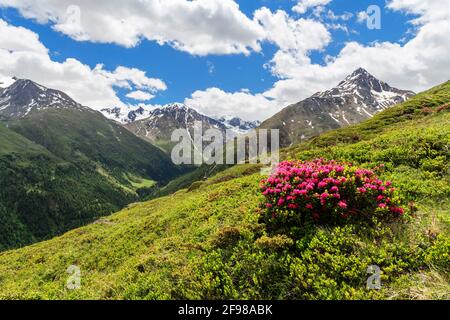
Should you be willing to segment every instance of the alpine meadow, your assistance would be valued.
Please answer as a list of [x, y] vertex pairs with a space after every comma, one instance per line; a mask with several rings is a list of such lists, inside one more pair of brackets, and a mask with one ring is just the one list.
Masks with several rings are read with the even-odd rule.
[[305, 300], [450, 300], [450, 12], [444, 1], [382, 0], [350, 2], [341, 0], [313, 1], [306, 0], [260, 1], [221, 0], [125, 1], [0, 1], [0, 227], [0, 300], [170, 300], [163, 311], [187, 319], [197, 316], [215, 319], [219, 311], [212, 301], [223, 301], [224, 315], [282, 318], [283, 301], [295, 301], [301, 309]]

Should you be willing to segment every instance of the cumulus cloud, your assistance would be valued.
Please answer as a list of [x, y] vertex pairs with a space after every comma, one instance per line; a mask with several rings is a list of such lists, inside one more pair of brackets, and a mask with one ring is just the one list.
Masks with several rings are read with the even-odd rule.
[[291, 9], [295, 12], [302, 14], [306, 13], [310, 8], [321, 7], [322, 7], [330, 3], [333, 0], [299, 0], [298, 3]]
[[144, 89], [153, 92], [164, 90], [168, 87], [162, 80], [148, 77], [145, 72], [137, 69], [120, 66], [112, 71], [106, 70], [100, 63], [94, 69], [71, 57], [62, 62], [56, 62], [51, 59], [46, 48], [39, 40], [39, 36], [28, 29], [12, 26], [0, 18], [0, 78], [12, 77], [27, 78], [49, 87], [64, 91], [77, 101], [85, 105], [95, 108], [99, 108], [115, 106], [126, 106], [116, 94], [115, 88], [119, 87], [131, 90]]
[[263, 94], [276, 99], [282, 99], [288, 104], [301, 100], [316, 92], [335, 85], [352, 70], [361, 66], [366, 68], [376, 76], [400, 88], [414, 90], [418, 92], [448, 80], [450, 76], [450, 67], [448, 55], [450, 51], [450, 12], [442, 9], [442, 1], [436, 0], [425, 1], [415, 0], [393, 0], [388, 3], [388, 8], [407, 13], [417, 15], [411, 22], [418, 25], [417, 35], [404, 44], [388, 42], [380, 42], [369, 45], [363, 45], [356, 42], [348, 42], [337, 56], [329, 58], [325, 65], [312, 64], [304, 59], [298, 59], [288, 53], [278, 52], [272, 60], [272, 67], [275, 73], [281, 73], [285, 78], [275, 83], [274, 87]]
[[279, 111], [279, 107], [276, 101], [273, 101], [261, 94], [251, 94], [246, 90], [230, 93], [224, 91], [218, 88], [213, 87], [203, 91], [197, 91], [193, 93], [191, 97], [186, 99], [184, 102], [187, 106], [192, 107], [205, 114], [213, 116], [222, 116], [227, 115], [238, 116], [247, 120], [259, 120], [270, 116]]
[[292, 19], [284, 10], [279, 10], [274, 13], [267, 8], [264, 7], [254, 12], [254, 19], [260, 23], [264, 29], [266, 39], [276, 44], [281, 50], [286, 51], [292, 50], [299, 52], [306, 53], [311, 50], [319, 50], [321, 49], [330, 42], [331, 38], [330, 34], [322, 23], [309, 19]]
[[26, 51], [33, 52], [41, 54], [47, 54], [48, 50], [40, 41], [38, 35], [25, 28], [21, 27], [17, 27], [8, 25], [5, 21], [0, 19], [0, 49], [16, 51]]
[[141, 91], [142, 90], [139, 90], [131, 92], [125, 95], [127, 96], [125, 97], [139, 101], [146, 101], [150, 100], [155, 97], [155, 96], [147, 92]]
[[417, 24], [424, 24], [442, 20], [446, 20], [450, 18], [450, 10], [448, 10], [448, 4], [446, 1], [438, 0], [429, 0], [425, 1], [419, 0], [390, 0], [386, 6], [392, 10], [403, 11], [410, 14], [418, 15], [419, 17], [411, 21], [412, 23]]
[[167, 44], [177, 49], [197, 55], [218, 54], [248, 54], [252, 51], [260, 51], [261, 28], [238, 9], [238, 4], [232, 0], [198, 0], [194, 1], [178, 0], [163, 1], [157, 0], [142, 1], [138, 0], [98, 0], [94, 1], [68, 0], [0, 0], [0, 6], [17, 8], [23, 16], [34, 19], [40, 23], [51, 23], [54, 29], [80, 41], [90, 40], [94, 42], [113, 43], [127, 47], [135, 47], [143, 38], [162, 44]]
[[[331, 35], [322, 23], [309, 19], [293, 19], [284, 11], [280, 10], [273, 12], [267, 8], [263, 7], [254, 12], [254, 21], [261, 25], [264, 31], [266, 40], [275, 44], [279, 49], [268, 66], [274, 74], [281, 78], [287, 78], [297, 73], [291, 67], [311, 63], [308, 53], [313, 50], [322, 50], [331, 40]], [[274, 95], [269, 92], [253, 94], [246, 89], [239, 92], [225, 92], [218, 88], [211, 88], [194, 92], [191, 97], [185, 100], [186, 104], [204, 113], [218, 116], [229, 115], [236, 115], [246, 120], [259, 120], [267, 118], [281, 110], [291, 99], [285, 97]]]
[[148, 78], [145, 72], [136, 68], [129, 68], [121, 66], [117, 67], [113, 72], [103, 70], [103, 65], [97, 65], [95, 71], [111, 81], [114, 85], [119, 87], [131, 89], [133, 86], [139, 89], [146, 89], [152, 92], [167, 90], [167, 86], [162, 80], [154, 78]]

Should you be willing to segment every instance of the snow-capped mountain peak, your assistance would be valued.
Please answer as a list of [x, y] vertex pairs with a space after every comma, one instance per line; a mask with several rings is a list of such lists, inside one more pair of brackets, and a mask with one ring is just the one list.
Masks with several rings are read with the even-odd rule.
[[228, 129], [232, 130], [237, 134], [243, 134], [247, 133], [251, 130], [256, 128], [262, 123], [259, 121], [246, 121], [240, 118], [235, 116], [227, 115], [228, 116], [224, 116], [217, 118], [218, 121], [224, 124], [227, 128]]
[[150, 118], [156, 112], [163, 109], [168, 112], [168, 111], [179, 110], [185, 112], [189, 112], [188, 107], [183, 104], [179, 103], [173, 103], [157, 107], [144, 105], [132, 106], [125, 106], [127, 105], [113, 107], [109, 108], [104, 108], [100, 110], [103, 115], [109, 119], [114, 120], [123, 124], [128, 124]]
[[358, 68], [335, 87], [329, 90], [315, 94], [312, 98], [334, 99], [337, 104], [342, 104], [348, 100], [353, 100], [353, 103], [360, 106], [359, 111], [367, 114], [371, 116], [378, 112], [383, 110], [395, 104], [403, 102], [416, 94], [411, 91], [395, 89], [386, 83], [377, 79], [366, 70], [362, 68]]
[[14, 119], [23, 118], [35, 110], [41, 110], [51, 108], [86, 108], [76, 102], [63, 92], [45, 87], [28, 79], [15, 79], [15, 81], [9, 86], [0, 90], [0, 116], [1, 116], [7, 119]]
[[414, 92], [395, 88], [376, 78], [363, 68], [358, 68], [332, 89], [317, 93], [309, 98], [287, 107], [271, 118], [263, 122], [260, 128], [276, 128], [280, 129], [282, 140], [281, 144], [284, 146], [316, 136], [324, 132], [360, 122], [369, 118], [391, 106], [405, 101], [414, 96]]
[[144, 106], [130, 107], [124, 105], [120, 106], [108, 108], [104, 108], [99, 110], [107, 119], [113, 120], [122, 124], [130, 123], [144, 119], [150, 116], [150, 109]]
[[[156, 128], [161, 127], [161, 122], [168, 119], [178, 128], [189, 128], [197, 121], [203, 122], [206, 127], [215, 127], [225, 132], [228, 128], [228, 137], [244, 134], [260, 125], [260, 121], [246, 121], [234, 116], [230, 116], [214, 117], [203, 114], [194, 108], [181, 103], [171, 103], [163, 106], [153, 107], [149, 106], [133, 108], [125, 106], [121, 107], [107, 108], [100, 110], [105, 117], [122, 123], [130, 127], [142, 126], [145, 121], [147, 129], [153, 126]], [[141, 122], [134, 126], [130, 125], [137, 122]]]
[[252, 129], [256, 128], [260, 124], [257, 122], [251, 122], [245, 121], [236, 117], [222, 117], [217, 119], [206, 115], [193, 108], [180, 103], [175, 103], [155, 108], [149, 112], [149, 116], [144, 119], [126, 124], [126, 127], [135, 134], [144, 138], [157, 145], [160, 145], [167, 150], [171, 140], [171, 136], [174, 130], [179, 129], [187, 129], [191, 136], [194, 132], [194, 128], [197, 128], [195, 124], [201, 121], [203, 132], [209, 129], [216, 129], [222, 132], [224, 140], [229, 140], [239, 135], [247, 133]]
[[176, 125], [177, 128], [191, 128], [195, 122], [201, 122], [208, 125], [219, 128], [223, 128], [223, 124], [219, 121], [201, 113], [194, 109], [183, 104], [179, 103], [173, 103], [164, 106], [155, 108], [149, 112], [149, 117], [142, 120], [148, 124], [153, 123], [156, 125], [161, 122], [164, 122], [168, 120]]

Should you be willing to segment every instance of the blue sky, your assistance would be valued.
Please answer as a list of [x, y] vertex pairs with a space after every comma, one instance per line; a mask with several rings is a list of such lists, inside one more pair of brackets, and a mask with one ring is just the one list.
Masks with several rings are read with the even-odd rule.
[[[94, 40], [77, 41], [73, 35], [55, 30], [55, 20], [39, 21], [39, 13], [26, 14], [18, 1], [16, 6], [1, 6], [1, 18], [10, 26], [23, 27], [39, 36], [39, 40], [49, 51], [48, 55], [53, 62], [63, 63], [70, 57], [93, 69], [100, 63], [105, 70], [112, 71], [121, 66], [140, 69], [150, 78], [160, 79], [167, 85], [167, 90], [152, 90], [154, 98], [148, 101], [138, 101], [125, 97], [131, 88], [112, 86], [118, 98], [126, 105], [134, 106], [141, 102], [150, 105], [162, 105], [173, 102], [183, 102], [192, 98], [192, 94], [197, 91], [203, 94], [198, 100], [191, 103], [199, 109], [204, 107], [198, 104], [213, 103], [206, 99], [203, 93], [210, 88], [216, 88], [225, 93], [239, 93], [243, 89], [253, 96], [261, 94], [267, 99], [268, 105], [276, 99], [277, 104], [267, 115], [274, 112], [287, 103], [306, 97], [311, 92], [328, 87], [360, 64], [364, 67], [364, 55], [361, 62], [356, 61], [346, 70], [332, 71], [334, 77], [324, 77], [323, 82], [318, 82], [316, 90], [312, 82], [306, 89], [299, 85], [299, 94], [279, 98], [280, 93], [271, 93], [278, 82], [297, 79], [296, 75], [280, 70], [272, 60], [277, 52], [282, 51], [279, 44], [273, 40], [259, 41], [261, 49], [243, 53], [226, 54], [213, 52], [199, 55], [167, 44], [161, 45], [156, 42], [144, 38], [134, 46], [128, 47], [118, 44]], [[424, 24], [414, 25], [409, 22], [413, 19], [421, 16], [409, 7], [394, 10], [386, 7], [386, 0], [353, 1], [343, 0], [334, 0], [322, 7], [322, 15], [315, 14], [317, 7], [312, 7], [303, 14], [292, 11], [296, 1], [290, 0], [266, 0], [256, 1], [238, 0], [239, 9], [251, 22], [255, 11], [267, 7], [273, 15], [279, 10], [284, 11], [287, 18], [293, 21], [301, 19], [313, 21], [323, 25], [330, 37], [325, 43], [305, 52], [299, 49], [305, 57], [310, 59], [307, 66], [297, 62], [299, 70], [313, 70], [315, 65], [326, 68], [329, 63], [326, 57], [338, 57], [343, 49], [348, 43], [355, 42], [365, 48], [376, 46], [376, 43], [386, 42], [402, 46], [415, 38]], [[382, 28], [378, 30], [369, 30], [364, 22], [357, 22], [358, 13], [366, 11], [369, 5], [375, 4], [382, 8]], [[409, 85], [398, 80], [396, 76], [386, 75], [386, 71], [377, 73], [375, 62], [370, 62], [375, 66], [369, 71], [377, 75], [392, 79], [395, 85]], [[330, 19], [330, 13], [336, 16], [351, 14], [350, 19]], [[205, 106], [204, 111], [208, 113], [212, 112], [214, 106]], [[283, 54], [287, 55], [298, 49], [290, 47]], [[216, 114], [233, 112], [232, 106]], [[339, 29], [335, 30], [332, 26], [338, 24], [348, 30]], [[414, 5], [415, 0], [408, 0]], [[308, 29], [299, 31], [307, 33]], [[132, 90], [138, 90], [133, 86]], [[295, 91], [295, 87], [289, 91]]]

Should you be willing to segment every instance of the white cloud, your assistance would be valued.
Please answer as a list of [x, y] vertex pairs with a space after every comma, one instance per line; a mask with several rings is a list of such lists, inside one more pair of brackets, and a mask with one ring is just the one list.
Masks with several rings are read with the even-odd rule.
[[0, 19], [0, 49], [16, 51], [26, 51], [38, 53], [43, 54], [47, 54], [48, 50], [39, 40], [39, 36], [33, 32], [29, 30], [22, 27], [17, 27], [8, 25], [5, 21]]
[[[311, 64], [303, 59], [297, 59], [288, 53], [278, 52], [272, 61], [272, 67], [275, 73], [280, 73], [286, 78], [279, 81], [265, 94], [275, 99], [282, 99], [288, 103], [292, 103], [303, 99], [317, 91], [336, 85], [341, 79], [354, 69], [361, 66], [367, 69], [379, 78], [399, 88], [421, 91], [448, 80], [450, 76], [450, 67], [448, 53], [450, 49], [450, 13], [439, 6], [439, 1], [394, 0], [388, 4], [389, 8], [421, 15], [412, 22], [421, 24], [415, 37], [403, 45], [398, 43], [384, 42], [375, 43], [371, 45], [363, 45], [356, 42], [348, 42], [338, 55], [329, 59], [328, 63], [324, 65]], [[441, 11], [446, 11], [445, 15]]]
[[125, 97], [139, 101], [146, 101], [150, 100], [155, 97], [155, 96], [147, 92], [141, 91], [142, 90], [139, 90], [131, 92], [125, 95], [127, 96]]
[[161, 91], [167, 90], [167, 86], [162, 80], [154, 78], [148, 78], [145, 72], [136, 68], [129, 68], [121, 66], [117, 67], [114, 72], [111, 72], [103, 70], [103, 65], [98, 65], [95, 70], [97, 72], [107, 78], [113, 81], [115, 86], [131, 89], [133, 85], [134, 86], [139, 89], [146, 89], [152, 92]]
[[346, 25], [338, 23], [329, 23], [331, 24], [326, 24], [327, 28], [333, 30], [340, 30], [346, 33], [347, 34], [351, 33], [350, 32], [349, 28]]
[[299, 0], [298, 3], [291, 9], [295, 12], [302, 14], [306, 13], [310, 8], [321, 6], [321, 7], [326, 5], [330, 3], [332, 0]]
[[155, 92], [167, 89], [166, 85], [161, 79], [150, 78], [141, 70], [119, 66], [113, 71], [105, 70], [103, 65], [99, 64], [93, 69], [77, 60], [70, 58], [62, 62], [56, 62], [51, 59], [46, 48], [39, 40], [38, 35], [29, 30], [12, 26], [0, 19], [0, 78], [12, 77], [27, 78], [49, 87], [64, 91], [77, 101], [85, 105], [95, 108], [99, 108], [115, 106], [127, 107], [116, 94], [115, 87], [126, 88], [130, 90], [143, 89]]
[[450, 11], [448, 8], [449, 4], [447, 0], [429, 0], [425, 1], [421, 0], [390, 0], [387, 5], [389, 9], [403, 11], [407, 13], [412, 14], [419, 15], [418, 19], [413, 19], [412, 22], [416, 24], [422, 24], [435, 22], [441, 20], [448, 20], [450, 17]]
[[41, 23], [51, 23], [54, 29], [80, 41], [90, 40], [94, 42], [113, 43], [127, 47], [135, 47], [143, 38], [163, 44], [168, 44], [179, 50], [185, 51], [196, 55], [219, 54], [236, 54], [241, 53], [248, 54], [252, 51], [260, 51], [261, 28], [238, 9], [238, 4], [232, 0], [198, 0], [194, 1], [180, 0], [163, 1], [159, 0], [99, 0], [93, 1], [59, 0], [0, 0], [0, 6], [17, 8], [25, 17], [34, 19]]
[[260, 23], [264, 29], [266, 39], [274, 43], [283, 51], [295, 50], [304, 54], [311, 50], [319, 50], [329, 43], [331, 39], [330, 35], [322, 23], [309, 19], [300, 19], [296, 20], [288, 16], [288, 15], [285, 11], [279, 10], [273, 13], [267, 8], [264, 7], [254, 12], [254, 19]]
[[220, 116], [229, 115], [238, 116], [246, 120], [258, 120], [269, 117], [279, 111], [279, 107], [275, 101], [272, 101], [261, 94], [254, 95], [249, 93], [245, 89], [239, 92], [229, 93], [215, 87], [202, 91], [197, 91], [193, 93], [191, 97], [186, 99], [184, 102], [187, 106], [192, 107], [205, 114], [213, 116]]
[[[267, 8], [263, 7], [254, 12], [254, 20], [260, 24], [264, 30], [266, 40], [278, 45], [279, 50], [269, 66], [278, 77], [289, 77], [291, 73], [291, 66], [300, 63], [310, 64], [310, 59], [307, 54], [312, 50], [321, 50], [331, 41], [331, 37], [325, 26], [321, 23], [310, 19], [292, 19], [285, 11], [279, 10], [273, 13]], [[185, 100], [186, 104], [204, 113], [217, 116], [236, 115], [246, 120], [260, 120], [270, 117], [284, 107], [287, 100], [282, 97], [271, 98], [269, 93], [252, 94], [248, 89], [244, 89], [239, 92], [226, 92], [218, 88], [209, 88], [203, 91], [195, 91], [191, 97]], [[284, 57], [289, 57], [296, 61], [291, 63], [287, 62], [285, 67], [281, 67], [280, 60]]]
[[[185, 102], [205, 113], [213, 115], [237, 115], [247, 120], [262, 119], [272, 115], [286, 105], [300, 101], [314, 93], [334, 86], [357, 67], [364, 67], [379, 78], [399, 88], [420, 91], [448, 80], [450, 73], [449, 53], [450, 49], [450, 11], [443, 9], [442, 0], [392, 0], [387, 3], [388, 9], [412, 14], [411, 21], [416, 29], [415, 36], [405, 43], [379, 42], [367, 45], [349, 41], [335, 57], [327, 56], [324, 64], [314, 64], [310, 58], [310, 52], [324, 50], [332, 41], [329, 30], [346, 27], [341, 23], [325, 23], [324, 21], [346, 21], [350, 15], [341, 16], [325, 11], [323, 6], [331, 1], [298, 1], [297, 12], [314, 8], [319, 15], [314, 19], [295, 19], [283, 11], [272, 12], [266, 8], [257, 9], [252, 20], [244, 16], [233, 1], [204, 0], [192, 1], [112, 1], [101, 0], [93, 2], [83, 2], [81, 14], [83, 30], [72, 29], [81, 37], [103, 42], [115, 42], [128, 46], [134, 45], [143, 37], [169, 44], [176, 48], [196, 54], [221, 53], [246, 53], [259, 50], [260, 41], [269, 41], [279, 48], [268, 64], [271, 71], [278, 79], [271, 89], [258, 93], [248, 91], [228, 92], [215, 88], [195, 91]], [[0, 50], [0, 75], [15, 75], [31, 78], [53, 87], [66, 91], [80, 101], [89, 105], [113, 105], [121, 103], [113, 88], [119, 87], [150, 92], [165, 90], [166, 86], [161, 80], [149, 78], [140, 70], [120, 67], [113, 71], [107, 70], [101, 65], [93, 69], [72, 58], [60, 63], [51, 61], [44, 46], [39, 41], [37, 35], [28, 30], [10, 26], [18, 36], [1, 36], [11, 31], [0, 32], [0, 43], [7, 47], [13, 47], [16, 51]], [[36, 0], [0, 1], [20, 8], [23, 14], [43, 22], [52, 21], [57, 26], [61, 25], [56, 8], [67, 4], [65, 0], [58, 1], [42, 0], [43, 4], [35, 5]], [[165, 11], [170, 5], [175, 11], [173, 16], [167, 16]], [[162, 17], [168, 18], [155, 28], [150, 28]], [[142, 17], [146, 10], [154, 10], [151, 16]], [[121, 24], [118, 13], [129, 18]], [[110, 34], [99, 34], [111, 26]], [[91, 25], [92, 21], [98, 21], [98, 33], [95, 25]], [[86, 12], [87, 17], [82, 13], [89, 8], [93, 10]], [[181, 6], [186, 12], [178, 12]], [[112, 4], [116, 5], [117, 9], [112, 10]], [[152, 34], [158, 32], [159, 38]]]
[[334, 21], [339, 20], [346, 21], [350, 20], [353, 16], [353, 14], [349, 12], [344, 12], [343, 14], [337, 15], [331, 10], [328, 10], [327, 14], [327, 18]]

